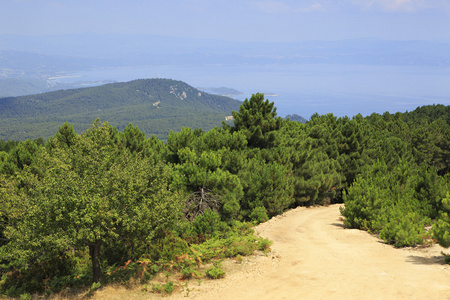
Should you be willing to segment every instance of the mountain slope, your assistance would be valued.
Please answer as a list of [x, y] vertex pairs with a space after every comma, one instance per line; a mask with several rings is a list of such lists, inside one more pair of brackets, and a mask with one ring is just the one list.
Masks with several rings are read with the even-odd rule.
[[207, 130], [215, 126], [219, 126], [226, 115], [230, 115], [232, 110], [237, 110], [242, 102], [226, 97], [207, 94], [180, 81], [165, 79], [146, 79], [122, 83], [115, 83], [94, 87], [80, 89], [64, 90], [28, 96], [0, 98], [0, 139], [7, 139], [22, 140], [27, 138], [48, 137], [56, 133], [57, 129], [66, 121], [72, 124], [77, 131], [82, 131], [88, 128], [94, 119], [99, 118], [107, 121], [120, 130], [132, 122], [148, 135], [153, 134], [162, 139], [166, 138], [170, 130], [178, 130], [184, 126], [195, 128], [202, 128]]

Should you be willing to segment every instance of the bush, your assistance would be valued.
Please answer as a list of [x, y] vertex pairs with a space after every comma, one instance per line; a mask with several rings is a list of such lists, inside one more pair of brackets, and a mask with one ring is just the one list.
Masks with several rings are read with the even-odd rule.
[[208, 209], [207, 211], [206, 211], [202, 214], [196, 217], [191, 223], [191, 225], [194, 231], [198, 234], [202, 234], [206, 236], [213, 236], [219, 229], [220, 220], [220, 216], [216, 211]]
[[8, 274], [1, 282], [0, 291], [11, 297], [18, 297], [22, 294], [33, 293], [58, 292], [68, 286], [73, 286], [82, 285], [86, 282], [85, 278], [73, 276], [73, 271], [75, 267], [75, 262], [73, 258], [67, 255], [62, 255], [59, 259], [38, 263], [28, 265], [28, 268], [20, 268], [22, 269], [11, 268]]
[[186, 253], [191, 253], [188, 243], [174, 233], [170, 233], [156, 243], [150, 246], [148, 250], [146, 251], [148, 255], [150, 255], [153, 261], [168, 261], [175, 260], [176, 256], [180, 256]]
[[221, 262], [216, 262], [212, 267], [208, 268], [205, 272], [208, 278], [213, 279], [217, 279], [222, 278], [227, 274], [223, 270], [221, 266]]
[[[431, 222], [429, 216], [434, 215], [432, 205], [426, 202], [432, 185], [424, 185], [423, 180], [417, 181], [417, 170], [414, 165], [402, 162], [393, 168], [392, 172], [388, 172], [387, 165], [383, 162], [378, 162], [366, 168], [349, 189], [347, 193], [342, 193], [346, 208], [341, 210], [342, 215], [346, 217], [344, 224], [348, 227], [362, 229], [381, 234], [380, 238], [396, 247], [413, 246], [424, 243], [427, 235], [424, 227]], [[436, 180], [436, 186], [441, 186], [443, 182]], [[421, 169], [424, 173], [429, 171]], [[432, 174], [435, 170], [429, 170]], [[433, 196], [432, 202], [436, 201]]]
[[155, 293], [160, 293], [162, 292], [162, 288], [161, 284], [155, 283], [153, 283], [152, 286], [152, 292]]
[[380, 232], [380, 237], [386, 242], [392, 244], [396, 247], [415, 246], [424, 242], [424, 237], [426, 233], [424, 228], [427, 222], [427, 219], [414, 212], [406, 213], [398, 208], [393, 208], [387, 215], [387, 220]]
[[273, 243], [273, 242], [266, 238], [261, 238], [257, 241], [258, 249], [258, 250], [266, 252], [270, 252], [270, 247]]
[[206, 212], [201, 215], [196, 216], [192, 221], [185, 221], [178, 227], [177, 231], [182, 238], [186, 241], [191, 244], [199, 244], [204, 242], [209, 239], [220, 235], [225, 233], [231, 229], [225, 222], [221, 221], [221, 218], [218, 212], [213, 210], [208, 209]]
[[162, 288], [163, 289], [165, 293], [169, 294], [173, 292], [175, 287], [174, 288], [174, 283], [171, 281], [169, 281], [163, 285]]
[[252, 223], [256, 225], [257, 224], [265, 222], [269, 220], [269, 217], [268, 217], [266, 208], [261, 206], [257, 206], [259, 207], [254, 208], [251, 213], [250, 216]]
[[233, 257], [237, 255], [249, 256], [250, 255], [257, 249], [257, 244], [253, 241], [242, 239], [240, 240], [236, 240], [231, 242], [226, 248], [224, 252], [225, 257]]
[[20, 297], [21, 300], [31, 300], [32, 298], [31, 294], [27, 293], [23, 294], [21, 294]]
[[442, 247], [448, 248], [450, 245], [450, 218], [448, 214], [449, 213], [442, 213], [439, 220], [437, 220], [433, 226], [433, 236]]
[[93, 282], [91, 286], [89, 292], [85, 295], [88, 297], [92, 296], [95, 291], [101, 287], [101, 283], [99, 282]]

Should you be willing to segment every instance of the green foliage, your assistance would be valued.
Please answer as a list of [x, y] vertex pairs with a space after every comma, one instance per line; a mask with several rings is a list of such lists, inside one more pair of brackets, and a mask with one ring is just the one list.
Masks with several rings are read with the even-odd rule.
[[221, 162], [221, 157], [219, 153], [211, 151], [205, 151], [200, 154], [186, 147], [178, 150], [178, 156], [181, 163], [174, 166], [174, 177], [172, 185], [173, 189], [185, 189], [186, 196], [186, 209], [185, 213], [187, 218], [191, 219], [200, 214], [204, 213], [207, 209], [220, 210], [224, 219], [230, 219], [236, 216], [239, 210], [239, 202], [243, 195], [242, 187], [238, 177], [220, 168]]
[[152, 255], [152, 260], [157, 261], [168, 261], [175, 260], [176, 256], [180, 256], [185, 253], [189, 253], [191, 252], [188, 244], [185, 240], [174, 234], [170, 233], [155, 243], [152, 243], [149, 247], [148, 253]]
[[433, 236], [438, 242], [442, 246], [446, 248], [450, 247], [450, 218], [448, 214], [450, 211], [450, 192], [446, 192], [446, 197], [442, 199], [442, 205], [444, 209], [444, 212], [442, 212], [438, 220], [434, 223], [432, 228], [433, 232]]
[[[347, 227], [364, 229], [374, 232], [379, 233], [381, 238], [388, 243], [393, 243], [396, 247], [411, 246], [424, 243], [428, 236], [424, 226], [431, 224], [431, 218], [439, 213], [440, 205], [438, 199], [442, 199], [445, 185], [442, 178], [436, 177], [436, 169], [428, 169], [424, 166], [419, 170], [407, 163], [400, 164], [388, 173], [388, 166], [383, 162], [378, 162], [367, 168], [349, 189], [348, 193], [344, 193], [345, 209], [341, 210], [342, 215], [346, 217], [344, 223]], [[443, 223], [438, 221], [436, 226], [441, 229], [445, 227]]]
[[53, 137], [49, 139], [47, 146], [47, 147], [51, 149], [54, 148], [64, 148], [69, 147], [69, 148], [75, 145], [77, 137], [77, 135], [74, 130], [73, 126], [66, 122], [63, 126], [60, 127], [58, 131]]
[[32, 263], [26, 268], [11, 268], [7, 276], [6, 274], [0, 284], [0, 291], [5, 294], [12, 297], [16, 297], [24, 293], [41, 293], [58, 292], [67, 286], [78, 287], [89, 283], [92, 278], [80, 277], [73, 275], [76, 271], [76, 260], [74, 257], [67, 254], [61, 254], [61, 257], [55, 257], [51, 260]]
[[196, 235], [198, 237], [203, 237], [207, 239], [214, 236], [218, 232], [219, 232], [221, 220], [220, 219], [220, 215], [216, 211], [210, 210], [206, 210], [202, 215], [198, 215], [190, 224], [192, 230]]
[[263, 238], [258, 241], [258, 250], [265, 252], [269, 252], [271, 251], [270, 246], [274, 243], [268, 239], [264, 238]]
[[447, 190], [449, 185], [448, 181], [449, 177], [445, 178], [441, 176], [438, 176], [438, 170], [434, 167], [428, 167], [424, 162], [415, 175], [414, 188], [414, 198], [418, 200], [420, 209], [422, 214], [432, 219], [434, 219], [438, 217], [441, 211], [444, 211], [443, 204], [443, 199]]
[[264, 102], [264, 94], [258, 93], [252, 95], [250, 99], [245, 99], [241, 106], [239, 107], [239, 111], [233, 111], [234, 123], [233, 131], [242, 131], [247, 137], [249, 147], [257, 147], [264, 148], [270, 146], [274, 139], [272, 132], [281, 128], [282, 120], [280, 117], [277, 118], [276, 108], [274, 106], [274, 102], [270, 102], [266, 99]]
[[301, 124], [297, 122], [286, 122], [283, 127], [278, 133], [276, 139], [276, 147], [278, 158], [285, 165], [292, 167], [292, 173], [295, 203], [298, 205], [322, 204], [330, 201], [338, 196], [344, 180], [341, 167], [337, 141], [340, 135], [337, 132], [337, 123], [335, 117], [330, 114], [324, 117], [313, 116], [310, 123], [305, 124]]
[[208, 278], [212, 279], [216, 279], [223, 278], [226, 274], [227, 273], [223, 270], [221, 265], [220, 262], [216, 262], [212, 267], [208, 268], [205, 272]]
[[164, 284], [154, 283], [152, 285], [152, 292], [155, 293], [161, 293], [170, 294], [174, 291], [175, 287], [174, 283], [171, 281], [169, 281]]
[[18, 145], [20, 143], [17, 141], [5, 140], [1, 139], [3, 140], [0, 140], [0, 152], [3, 151], [7, 153]]
[[[179, 272], [183, 278], [202, 278], [199, 265], [226, 258], [238, 258], [258, 251], [270, 251], [271, 241], [254, 236], [252, 226], [297, 205], [326, 204], [343, 199], [346, 205], [342, 212], [347, 227], [364, 229], [377, 234], [385, 241], [397, 247], [418, 245], [431, 238], [424, 228], [433, 222], [433, 235], [443, 246], [450, 246], [450, 205], [448, 168], [450, 159], [450, 128], [441, 107], [428, 107], [422, 121], [414, 114], [389, 114], [338, 118], [331, 114], [320, 116], [316, 114], [305, 124], [276, 118], [276, 108], [260, 94], [255, 94], [234, 113], [235, 125], [206, 131], [184, 127], [178, 132], [171, 131], [165, 144], [154, 135], [145, 138], [145, 127], [129, 124], [118, 129], [97, 119], [83, 134], [76, 134], [79, 124], [65, 123], [46, 143], [41, 139], [34, 141], [0, 143], [0, 210], [0, 273], [5, 274], [0, 282], [0, 290], [5, 295], [18, 297], [25, 294], [59, 292], [68, 287], [89, 287], [93, 282], [128, 284], [134, 282], [147, 283], [157, 272], [165, 272], [168, 279], [172, 272]], [[169, 84], [172, 88], [171, 99], [181, 106], [186, 104], [191, 96], [205, 97], [211, 110], [217, 106], [217, 102], [174, 81], [162, 81], [154, 86], [147, 85], [148, 81], [135, 81], [133, 88], [149, 101]], [[208, 271], [210, 277], [220, 277], [223, 271], [218, 265]], [[170, 291], [172, 287], [168, 284], [152, 286], [158, 292]], [[112, 85], [118, 94], [125, 93], [127, 85]], [[161, 102], [151, 109], [163, 110], [165, 103], [161, 97]], [[110, 100], [119, 106], [115, 97]]]
[[13, 215], [11, 211], [5, 212], [8, 217], [9, 225], [5, 231], [10, 241], [5, 247], [7, 257], [24, 266], [29, 260], [52, 256], [69, 247], [89, 246], [93, 265], [94, 281], [98, 281], [100, 274], [99, 258], [101, 245], [113, 239], [126, 238], [133, 246], [142, 239], [148, 242], [164, 230], [171, 227], [179, 215], [180, 205], [178, 196], [168, 190], [168, 168], [162, 164], [127, 151], [116, 152], [116, 133], [107, 123], [100, 125], [97, 121], [92, 128], [77, 138], [76, 145], [68, 149], [54, 149], [51, 155], [43, 151], [33, 168], [41, 175], [37, 177], [30, 168], [25, 168], [20, 181], [25, 188], [17, 190], [20, 199], [15, 205], [17, 214]]
[[257, 224], [265, 222], [269, 220], [269, 217], [268, 217], [266, 208], [261, 206], [258, 206], [253, 209], [249, 217], [251, 217], [250, 218], [254, 224]]
[[198, 271], [196, 270], [191, 266], [188, 265], [186, 266], [181, 267], [180, 274], [181, 272], [181, 278], [184, 279], [190, 279], [195, 277], [196, 278], [201, 278], [202, 276], [202, 274]]
[[293, 195], [294, 190], [293, 185], [293, 179], [288, 168], [276, 162], [266, 163], [261, 159], [253, 158], [248, 160], [246, 164], [239, 174], [239, 177], [243, 185], [245, 197], [242, 198], [241, 202], [242, 216], [249, 217], [253, 210], [258, 207], [264, 207], [269, 217], [282, 213], [294, 202]]
[[405, 211], [397, 206], [384, 213], [377, 222], [383, 223], [374, 227], [382, 228], [380, 231], [380, 238], [381, 238], [388, 243], [392, 244], [396, 247], [414, 246], [424, 243], [424, 237], [427, 235], [424, 229], [426, 225], [430, 223], [430, 220], [413, 211], [405, 214]]
[[345, 209], [341, 209], [341, 213], [345, 217], [344, 224], [348, 227], [374, 231], [373, 222], [379, 214], [386, 200], [388, 206], [389, 204], [390, 194], [389, 185], [390, 183], [388, 178], [387, 167], [385, 163], [380, 161], [365, 169], [349, 189], [349, 191], [344, 193], [343, 197], [345, 205]]
[[165, 293], [170, 294], [173, 292], [175, 287], [173, 282], [171, 281], [169, 281], [163, 285], [162, 288], [163, 289]]
[[256, 250], [267, 251], [270, 246], [270, 242], [260, 237], [255, 237], [253, 231], [248, 223], [243, 223], [235, 221], [229, 229], [218, 233], [217, 235], [207, 240], [200, 244], [195, 244], [191, 245], [193, 250], [202, 254], [202, 261], [208, 261], [214, 259], [230, 258], [239, 255], [244, 255], [244, 256], [252, 254]]
[[101, 283], [99, 282], [93, 282], [90, 288], [88, 294], [87, 292], [86, 297], [89, 297], [93, 295], [95, 291], [99, 289], [101, 287]]
[[163, 289], [161, 285], [162, 284], [156, 283], [152, 283], [152, 292], [155, 293], [161, 293]]
[[111, 120], [111, 124], [122, 130], [131, 122], [142, 130], [148, 136], [154, 134], [160, 139], [166, 139], [171, 129], [177, 131], [186, 126], [208, 130], [221, 124], [222, 120], [234, 110], [238, 109], [241, 102], [227, 97], [207, 94], [182, 82], [168, 79], [146, 79], [120, 83], [115, 83], [81, 89], [63, 90], [27, 96], [4, 98], [0, 102], [0, 139], [16, 140], [35, 139], [39, 137], [48, 138], [56, 132], [61, 123], [70, 122], [78, 133], [88, 129], [93, 119]]
[[27, 293], [23, 294], [21, 294], [20, 297], [21, 300], [31, 300], [32, 298], [31, 294]]

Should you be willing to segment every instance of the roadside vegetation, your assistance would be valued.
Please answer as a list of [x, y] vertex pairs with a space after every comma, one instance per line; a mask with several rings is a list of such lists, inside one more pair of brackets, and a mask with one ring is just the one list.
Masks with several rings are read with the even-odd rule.
[[13, 297], [58, 293], [69, 290], [76, 293], [91, 293], [107, 284], [142, 284], [144, 291], [169, 293], [178, 288], [170, 279], [163, 284], [150, 284], [152, 279], [162, 274], [168, 278], [176, 272], [182, 280], [226, 277], [219, 261], [225, 258], [234, 258], [238, 261], [256, 251], [269, 251], [271, 242], [255, 235], [251, 227], [296, 206], [324, 205], [342, 201], [346, 204], [342, 212], [346, 226], [370, 231], [389, 243], [399, 247], [430, 243], [434, 239], [447, 248], [450, 244], [450, 197], [449, 193], [450, 139], [450, 107], [439, 105], [419, 107], [414, 112], [337, 118], [331, 114], [312, 116], [306, 124], [277, 117], [276, 108], [261, 94], [255, 94], [233, 112], [234, 126], [225, 125], [208, 130], [183, 128], [178, 132], [170, 132], [165, 143], [153, 136], [147, 137], [140, 129], [130, 124], [122, 131], [97, 119], [90, 128], [78, 135], [68, 122], [61, 126], [54, 136], [45, 141], [0, 141], [0, 250], [1, 294]]

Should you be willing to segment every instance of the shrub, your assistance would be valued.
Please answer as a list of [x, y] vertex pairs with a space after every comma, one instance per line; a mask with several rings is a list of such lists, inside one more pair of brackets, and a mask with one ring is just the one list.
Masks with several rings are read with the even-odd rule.
[[99, 282], [94, 282], [91, 286], [89, 292], [85, 295], [88, 297], [92, 296], [95, 291], [101, 287], [101, 283]]
[[155, 283], [153, 283], [152, 286], [152, 292], [155, 293], [161, 293], [163, 289], [162, 288], [161, 284]]
[[223, 270], [221, 266], [221, 261], [214, 263], [214, 265], [206, 270], [205, 272], [208, 278], [213, 279], [217, 279], [222, 278], [227, 274]]
[[446, 212], [442, 212], [439, 219], [434, 223], [433, 228], [433, 236], [438, 242], [442, 247], [448, 248], [450, 245], [450, 218], [448, 214], [450, 210], [450, 192], [447, 192], [446, 197], [442, 199], [442, 206]]
[[242, 255], [247, 256], [253, 254], [253, 253], [257, 248], [255, 241], [251, 241], [244, 239], [239, 239], [241, 240], [236, 240], [231, 242], [226, 248], [225, 253], [224, 251], [225, 257], [233, 257], [239, 254]]
[[387, 214], [387, 222], [383, 226], [383, 228], [380, 232], [380, 237], [386, 242], [392, 244], [396, 247], [415, 246], [418, 244], [422, 244], [424, 240], [423, 238], [426, 234], [424, 227], [427, 220], [415, 212], [411, 212], [407, 213], [398, 208], [393, 208]]
[[20, 297], [21, 300], [31, 300], [32, 298], [31, 294], [27, 293], [23, 294], [21, 294]]
[[[431, 192], [435, 186], [442, 186], [442, 182], [436, 179], [436, 184], [426, 183], [422, 180], [417, 181], [415, 166], [405, 162], [401, 162], [393, 168], [392, 172], [388, 172], [388, 166], [383, 162], [378, 162], [366, 168], [358, 177], [348, 191], [343, 193], [343, 197], [345, 204], [345, 209], [341, 209], [342, 215], [346, 217], [344, 224], [348, 227], [362, 229], [381, 234], [380, 238], [396, 247], [413, 246], [424, 243], [426, 234], [424, 227], [431, 223], [430, 216], [434, 215], [433, 208], [437, 192]], [[436, 171], [431, 169], [429, 178], [431, 174]], [[429, 200], [427, 195], [434, 195]], [[423, 168], [422, 172], [429, 172]]]
[[73, 272], [75, 263], [72, 256], [64, 255], [52, 261], [46, 261], [39, 263], [29, 264], [27, 268], [11, 268], [9, 273], [2, 281], [0, 287], [0, 291], [11, 297], [18, 297], [22, 294], [31, 293], [58, 292], [69, 285], [78, 285], [84, 283], [83, 277], [79, 279], [70, 274]]
[[265, 222], [269, 220], [269, 217], [268, 217], [266, 208], [261, 206], [257, 206], [259, 207], [254, 208], [251, 213], [250, 216], [251, 221], [255, 224], [257, 224]]
[[202, 276], [202, 275], [199, 271], [195, 270], [192, 266], [188, 265], [187, 266], [183, 266], [180, 271], [181, 273], [181, 278], [184, 279], [190, 279], [195, 277], [196, 278], [201, 278]]
[[221, 231], [225, 229], [226, 231], [227, 226], [221, 222], [221, 217], [216, 211], [208, 209], [202, 215], [198, 215], [190, 224], [190, 229], [195, 236], [198, 244], [216, 235]]
[[153, 261], [168, 261], [175, 260], [176, 256], [180, 256], [186, 253], [190, 253], [190, 249], [187, 242], [178, 236], [173, 233], [171, 233], [162, 238], [157, 243], [150, 246], [147, 252], [151, 257]]
[[257, 240], [258, 250], [266, 252], [270, 252], [270, 247], [273, 243], [273, 242], [266, 238], [261, 238]]
[[173, 292], [175, 287], [174, 288], [174, 283], [171, 281], [169, 281], [163, 285], [162, 288], [163, 289], [165, 293], [169, 294]]

